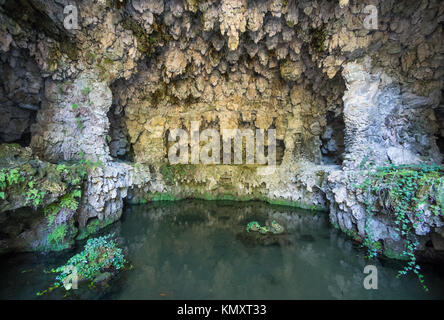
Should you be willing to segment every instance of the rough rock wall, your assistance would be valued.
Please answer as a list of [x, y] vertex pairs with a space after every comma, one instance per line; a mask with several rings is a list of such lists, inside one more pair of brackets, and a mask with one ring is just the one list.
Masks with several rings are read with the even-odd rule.
[[435, 120], [433, 106], [437, 106], [438, 102], [434, 96], [423, 97], [418, 96], [407, 90], [402, 88], [398, 82], [380, 70], [370, 71], [371, 61], [367, 56], [363, 61], [347, 63], [344, 67], [343, 75], [346, 80], [347, 90], [344, 95], [344, 107], [346, 158], [345, 167], [357, 167], [365, 161], [371, 161], [376, 164], [392, 163], [397, 164], [418, 164], [422, 162], [441, 163], [442, 157], [436, 143], [436, 138], [434, 134], [438, 132], [439, 127]]
[[[104, 170], [88, 177], [82, 210], [82, 224], [95, 217], [118, 219], [127, 190], [134, 186], [142, 193], [169, 193], [175, 197], [229, 195], [236, 197], [256, 197], [281, 201], [296, 201], [305, 206], [335, 207], [334, 216], [350, 215], [350, 210], [335, 204], [335, 184], [326, 179], [330, 172], [341, 167], [322, 166], [328, 164], [342, 165], [343, 169], [356, 169], [365, 161], [400, 163], [441, 162], [442, 157], [435, 140], [443, 141], [442, 101], [443, 73], [443, 28], [444, 4], [436, 0], [408, 1], [307, 1], [253, 0], [194, 1], [190, 0], [144, 1], [73, 1], [80, 15], [78, 30], [70, 30], [63, 27], [65, 1], [21, 0], [0, 2], [2, 68], [6, 71], [19, 51], [21, 62], [30, 62], [19, 69], [32, 72], [31, 81], [23, 86], [26, 97], [32, 97], [41, 105], [35, 124], [12, 129], [9, 121], [2, 121], [0, 132], [18, 136], [32, 130], [31, 147], [37, 156], [52, 161], [88, 159], [103, 162]], [[272, 175], [258, 176], [256, 166], [187, 166], [171, 169], [165, 159], [168, 151], [167, 134], [173, 128], [190, 128], [190, 121], [200, 120], [200, 129], [246, 128], [277, 129], [279, 167]], [[144, 164], [143, 169], [150, 178], [135, 183], [125, 164], [114, 162], [114, 157]], [[366, 28], [363, 23], [368, 14], [364, 9], [370, 3], [378, 8], [377, 30]], [[2, 77], [1, 108], [9, 108], [12, 84], [10, 79]], [[24, 119], [28, 116], [14, 106], [14, 117]], [[357, 228], [357, 219], [343, 225], [347, 229]], [[39, 66], [40, 79], [36, 76], [36, 69], [28, 64]], [[14, 98], [14, 105], [24, 101]]]
[[1, 101], [0, 106], [0, 111], [2, 115], [0, 119], [0, 141], [3, 143], [20, 142], [28, 145], [31, 137], [30, 126], [35, 120], [36, 111], [39, 110], [42, 99], [43, 84], [43, 80], [36, 62], [29, 58], [25, 50], [16, 48], [9, 49], [10, 44], [7, 39], [2, 49], [0, 69], [0, 88], [1, 92], [0, 97]]
[[[373, 195], [371, 199], [378, 211], [370, 219], [367, 211], [369, 199], [366, 192], [358, 187], [367, 178], [363, 171], [349, 170], [331, 170], [323, 184], [323, 188], [329, 203], [330, 220], [333, 225], [350, 235], [356, 240], [362, 241], [369, 236], [370, 229], [372, 241], [380, 241], [381, 249], [386, 256], [393, 258], [404, 258], [405, 244], [405, 237], [397, 230], [399, 226], [393, 216], [393, 211], [390, 207], [390, 203], [393, 199], [381, 197], [381, 195]], [[425, 250], [428, 242], [432, 242], [430, 246], [436, 250], [443, 250], [444, 238], [444, 218], [432, 210], [431, 203], [427, 202], [421, 204], [416, 208], [409, 208], [405, 213], [412, 226], [414, 237], [418, 242], [418, 250]], [[436, 198], [442, 212], [444, 204], [443, 200], [444, 184], [444, 178], [441, 177], [440, 185], [421, 191], [432, 198]], [[433, 252], [431, 256], [433, 261]]]
[[32, 156], [32, 148], [22, 148], [18, 145], [10, 144], [1, 144], [0, 149], [0, 213], [0, 253], [15, 251], [48, 251], [65, 249], [73, 245], [78, 230], [76, 224], [78, 217], [74, 203], [76, 197], [80, 197], [82, 184], [82, 177], [77, 167], [58, 166], [58, 165], [42, 161]]
[[[276, 128], [278, 137], [283, 143], [282, 172], [292, 172], [297, 179], [304, 177], [297, 164], [306, 161], [316, 164], [345, 161], [345, 167], [355, 168], [363, 161], [402, 163], [435, 162], [440, 163], [442, 158], [435, 141], [440, 129], [434, 111], [439, 105], [442, 83], [442, 45], [438, 40], [443, 33], [440, 23], [443, 7], [437, 2], [418, 3], [372, 2], [379, 10], [377, 31], [363, 28], [365, 3], [357, 1], [341, 6], [333, 2], [229, 1], [200, 3], [196, 7], [189, 2], [173, 1], [156, 6], [134, 1], [128, 9], [131, 16], [150, 36], [148, 42], [151, 55], [135, 77], [117, 84], [113, 89], [118, 105], [124, 106], [126, 123], [135, 161], [153, 164], [166, 162], [169, 146], [166, 141], [169, 129], [184, 128], [190, 133], [191, 121], [200, 121], [200, 131], [210, 127], [219, 130], [226, 128]], [[196, 177], [177, 181], [185, 188], [200, 189], [197, 193], [218, 191], [212, 185], [227, 181], [235, 195], [264, 194], [293, 200], [298, 197], [294, 188], [287, 192], [293, 178], [283, 174], [243, 179], [247, 176], [236, 168], [217, 169], [201, 166]], [[328, 154], [334, 154], [334, 161], [328, 161]]]
[[120, 219], [125, 199], [129, 189], [136, 188], [144, 189], [147, 193], [150, 189], [150, 174], [148, 169], [132, 166], [127, 164], [110, 162], [105, 167], [98, 167], [91, 171], [88, 175], [85, 188], [86, 194], [82, 199], [79, 215], [79, 225], [81, 229], [86, 227], [90, 219], [96, 218], [100, 221], [105, 221], [104, 225], [107, 225]]
[[[114, 85], [113, 91], [120, 107], [129, 107], [125, 112], [130, 142], [134, 149], [134, 160], [143, 161], [158, 157], [146, 150], [144, 142], [157, 139], [156, 134], [150, 135], [150, 125], [143, 129], [146, 117], [159, 117], [158, 112], [183, 113], [182, 107], [200, 113], [203, 105], [218, 112], [224, 123], [245, 121], [255, 128], [269, 126], [279, 127], [279, 135], [283, 138], [288, 127], [294, 127], [303, 137], [288, 139], [286, 145], [303, 140], [301, 150], [307, 151], [307, 160], [320, 163], [320, 147], [326, 154], [331, 135], [326, 113], [341, 114], [342, 78], [348, 75], [339, 73], [344, 64], [363, 56], [372, 56], [370, 68], [379, 66], [399, 83], [400, 90], [430, 99], [421, 103], [429, 110], [439, 107], [442, 76], [441, 16], [443, 8], [438, 1], [372, 2], [378, 9], [378, 30], [369, 30], [364, 27], [364, 2], [337, 3], [333, 1], [207, 1], [203, 2], [183, 1], [150, 2], [142, 1], [99, 1], [77, 4], [81, 17], [77, 31], [63, 28], [63, 7], [68, 3], [21, 0], [14, 6], [7, 0], [3, 6], [3, 52], [15, 47], [27, 49], [38, 64], [48, 87], [76, 83], [88, 74], [92, 82], [115, 83], [115, 79], [124, 79], [120, 85]], [[80, 148], [72, 138], [73, 130], [51, 135], [44, 134], [54, 128], [47, 124], [54, 121], [45, 113], [33, 130], [33, 145], [38, 154], [61, 159], [72, 158]], [[99, 149], [98, 154], [107, 156], [106, 142], [109, 125], [107, 117], [96, 125], [100, 130], [82, 133], [90, 142], [85, 155], [93, 157], [92, 149]], [[68, 106], [82, 99], [81, 89], [63, 99]], [[20, 18], [18, 10], [28, 10], [30, 6], [36, 10], [30, 19]], [[97, 108], [103, 110], [97, 116], [109, 111], [109, 101], [99, 99]], [[259, 106], [259, 120], [248, 120], [248, 111]], [[80, 126], [78, 116], [65, 120], [67, 127]], [[277, 115], [271, 124], [260, 120], [269, 112]], [[177, 119], [169, 119], [163, 127], [179, 124]], [[35, 19], [46, 18], [39, 28], [30, 28], [39, 25]], [[396, 92], [387, 92], [384, 97], [392, 99]], [[426, 134], [441, 134], [435, 129]], [[42, 98], [51, 104], [51, 96]], [[66, 149], [72, 149], [72, 155], [66, 155]], [[280, 118], [273, 109], [280, 108]], [[97, 89], [100, 96], [106, 87]], [[348, 157], [359, 158], [350, 151]], [[352, 119], [349, 126], [359, 125]], [[347, 141], [351, 146], [360, 142]], [[245, 105], [245, 116], [241, 113]]]

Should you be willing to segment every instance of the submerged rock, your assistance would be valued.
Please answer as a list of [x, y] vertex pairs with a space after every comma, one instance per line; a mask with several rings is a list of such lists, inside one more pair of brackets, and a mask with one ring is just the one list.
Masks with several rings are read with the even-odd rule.
[[274, 234], [281, 234], [285, 232], [285, 230], [283, 226], [279, 224], [275, 221], [273, 220], [271, 223], [270, 228], [270, 232]]
[[293, 244], [292, 238], [287, 234], [274, 234], [270, 232], [263, 234], [259, 232], [252, 233], [240, 233], [236, 235], [236, 238], [241, 241], [244, 245], [249, 247], [258, 246], [269, 246], [274, 245], [285, 246]]
[[284, 227], [279, 224], [274, 220], [270, 221], [272, 222], [267, 221], [266, 226], [261, 226], [257, 221], [253, 221], [247, 224], [246, 233], [237, 234], [237, 238], [247, 246], [260, 245], [287, 245], [291, 243], [291, 242], [287, 236], [289, 235], [285, 231]]

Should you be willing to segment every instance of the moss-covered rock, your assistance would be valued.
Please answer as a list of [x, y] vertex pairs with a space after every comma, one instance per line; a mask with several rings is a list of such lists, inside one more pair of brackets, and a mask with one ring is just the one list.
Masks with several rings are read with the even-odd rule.
[[1, 243], [0, 252], [15, 251], [59, 251], [71, 247], [78, 231], [76, 227], [76, 214], [82, 194], [82, 185], [86, 170], [82, 164], [54, 164], [42, 161], [33, 157], [30, 149], [21, 147], [17, 145], [0, 145], [0, 162], [1, 166], [0, 173], [0, 231], [6, 236]]
[[115, 222], [114, 219], [107, 219], [101, 220], [97, 218], [96, 218], [89, 220], [85, 227], [81, 229], [76, 238], [76, 240], [81, 240], [85, 239], [101, 230], [102, 229], [106, 227]]

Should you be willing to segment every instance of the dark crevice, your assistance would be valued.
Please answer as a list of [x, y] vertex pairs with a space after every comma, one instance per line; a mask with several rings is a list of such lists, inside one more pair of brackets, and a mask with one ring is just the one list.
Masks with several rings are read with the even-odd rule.
[[44, 80], [36, 63], [30, 56], [29, 51], [24, 49], [10, 48], [8, 52], [0, 54], [0, 111], [2, 115], [0, 119], [0, 143], [16, 143], [24, 147], [29, 146], [31, 141], [31, 127], [36, 121], [37, 113], [41, 106], [41, 102], [44, 90]]
[[321, 147], [322, 159], [323, 164], [332, 164], [341, 165], [343, 161], [343, 155], [345, 150], [344, 137], [345, 124], [343, 118], [343, 114], [335, 116], [333, 112], [327, 112], [327, 126], [321, 138], [322, 143]]
[[108, 113], [108, 117], [110, 125], [107, 137], [106, 137], [110, 152], [110, 153], [113, 158], [125, 161], [131, 161], [130, 151], [130, 147], [128, 141], [128, 133], [127, 128], [125, 122], [125, 113], [123, 108], [116, 106], [118, 105], [113, 104]]

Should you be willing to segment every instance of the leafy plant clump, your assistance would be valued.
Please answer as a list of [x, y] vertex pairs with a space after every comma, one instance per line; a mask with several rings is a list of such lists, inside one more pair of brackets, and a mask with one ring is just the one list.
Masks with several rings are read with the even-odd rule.
[[10, 186], [21, 183], [25, 181], [25, 179], [17, 168], [16, 168], [8, 170], [9, 169], [1, 169], [0, 172], [0, 199], [5, 200], [6, 196], [6, 195], [5, 191], [8, 186]]
[[43, 203], [43, 200], [46, 194], [45, 190], [39, 190], [34, 187], [35, 186], [34, 177], [32, 176], [28, 177], [25, 172], [23, 172], [18, 168], [14, 168], [10, 169], [0, 169], [0, 199], [5, 200], [6, 198], [6, 190], [8, 186], [11, 187], [22, 183], [27, 182], [26, 187], [27, 190], [24, 192], [25, 200], [27, 204], [31, 204], [35, 207], [37, 207]]
[[61, 243], [67, 234], [68, 230], [68, 228], [66, 224], [62, 224], [62, 225], [56, 227], [47, 237], [47, 241], [49, 244], [58, 245]]
[[75, 211], [78, 209], [79, 201], [76, 199], [80, 199], [82, 195], [82, 191], [80, 189], [76, 189], [71, 192], [65, 195], [57, 202], [51, 204], [45, 207], [44, 212], [45, 216], [47, 216], [48, 222], [48, 226], [52, 225], [55, 218], [62, 209], [69, 209]]
[[251, 221], [253, 222], [249, 222], [246, 228], [246, 231], [249, 232], [250, 232], [250, 230], [254, 231], [258, 231], [261, 227], [259, 223], [256, 221]]
[[427, 208], [436, 216], [443, 214], [437, 199], [444, 171], [440, 165], [393, 165], [373, 168], [369, 168], [365, 181], [357, 187], [364, 192], [366, 211], [366, 237], [362, 244], [368, 248], [368, 258], [376, 257], [381, 247], [380, 243], [375, 240], [370, 226], [374, 213], [378, 212], [374, 204], [378, 202], [382, 203], [384, 211], [393, 214], [395, 219], [396, 230], [404, 242], [404, 248], [403, 255], [408, 258], [407, 265], [398, 273], [398, 277], [411, 271], [416, 274], [423, 288], [428, 291], [414, 254], [419, 244], [414, 231], [425, 218], [425, 212]]
[[[47, 172], [51, 172], [48, 165], [47, 170], [44, 168], [39, 169], [35, 169], [26, 164], [16, 168], [4, 168], [0, 170], [0, 200], [6, 200], [8, 195], [16, 194], [20, 193], [24, 197], [25, 205], [31, 205], [35, 208], [37, 208], [44, 204], [45, 196], [51, 191], [45, 189], [45, 180], [40, 177], [44, 175], [48, 176]], [[69, 166], [65, 164], [58, 164], [56, 167], [57, 174], [59, 175], [60, 183], [64, 184], [68, 187], [79, 187], [87, 172], [86, 171], [90, 164], [80, 161], [80, 163]], [[79, 191], [76, 191], [76, 196]]]
[[29, 189], [26, 193], [26, 202], [28, 203], [32, 202], [33, 206], [37, 207], [43, 203], [44, 198], [46, 194], [46, 191], [44, 190], [39, 191], [38, 189], [34, 188], [34, 181], [31, 180], [28, 184]]
[[87, 241], [83, 251], [75, 255], [68, 260], [66, 264], [50, 271], [58, 274], [55, 285], [60, 286], [65, 283], [66, 278], [72, 274], [75, 270], [77, 273], [78, 281], [86, 280], [93, 281], [98, 276], [104, 272], [109, 271], [117, 271], [123, 268], [127, 262], [121, 248], [120, 249], [112, 238], [115, 234], [109, 234], [109, 235], [97, 238], [92, 238]]
[[270, 227], [265, 226], [261, 226], [257, 221], [252, 221], [247, 224], [246, 230], [249, 234], [250, 231], [258, 232], [261, 234], [265, 234], [263, 235], [270, 233], [270, 232], [274, 234], [280, 234], [284, 232], [284, 228], [279, 224], [275, 221], [273, 220]]

